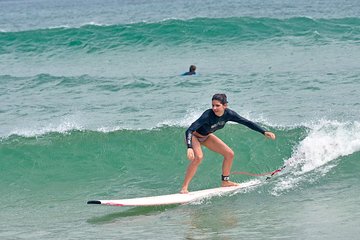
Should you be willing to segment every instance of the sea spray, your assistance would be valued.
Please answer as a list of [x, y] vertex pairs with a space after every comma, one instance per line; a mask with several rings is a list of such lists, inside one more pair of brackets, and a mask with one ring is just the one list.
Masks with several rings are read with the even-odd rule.
[[286, 168], [286, 173], [279, 181], [273, 189], [273, 194], [277, 195], [284, 191], [287, 191], [297, 186], [303, 182], [312, 182], [324, 175], [339, 164], [338, 159], [342, 157], [347, 156], [360, 151], [360, 126], [359, 122], [342, 122], [336, 121], [322, 120], [318, 122], [310, 124], [305, 124], [309, 127], [307, 136], [296, 145], [290, 158], [284, 161], [284, 165]]

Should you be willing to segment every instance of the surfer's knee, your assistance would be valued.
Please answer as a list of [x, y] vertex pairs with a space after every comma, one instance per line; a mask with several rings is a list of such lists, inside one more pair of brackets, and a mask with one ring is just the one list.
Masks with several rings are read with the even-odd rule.
[[198, 154], [200, 155], [196, 155], [193, 161], [194, 164], [198, 165], [202, 162], [203, 156], [202, 154]]

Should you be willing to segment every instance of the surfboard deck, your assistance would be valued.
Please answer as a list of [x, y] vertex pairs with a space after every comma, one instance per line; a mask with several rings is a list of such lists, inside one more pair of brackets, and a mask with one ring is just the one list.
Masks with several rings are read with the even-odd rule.
[[242, 183], [238, 186], [228, 187], [221, 187], [190, 192], [186, 194], [180, 194], [180, 193], [165, 195], [145, 197], [127, 199], [111, 200], [91, 200], [86, 203], [89, 204], [97, 204], [111, 206], [120, 206], [124, 207], [129, 206], [153, 206], [166, 205], [181, 204], [185, 204], [201, 200], [206, 198], [210, 198], [214, 196], [220, 196], [227, 193], [231, 193], [241, 189], [245, 189], [252, 186], [259, 184], [261, 182], [258, 180], [255, 180], [244, 183]]

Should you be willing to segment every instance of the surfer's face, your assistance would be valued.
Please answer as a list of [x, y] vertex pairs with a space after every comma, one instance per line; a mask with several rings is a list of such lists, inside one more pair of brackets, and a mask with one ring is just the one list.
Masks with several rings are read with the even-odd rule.
[[215, 115], [219, 116], [219, 117], [223, 115], [225, 110], [227, 106], [227, 104], [223, 104], [218, 100], [212, 100], [212, 109], [215, 114]]

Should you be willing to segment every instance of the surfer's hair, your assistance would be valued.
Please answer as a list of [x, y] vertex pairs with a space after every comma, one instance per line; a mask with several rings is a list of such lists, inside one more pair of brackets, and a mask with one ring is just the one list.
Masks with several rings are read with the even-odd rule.
[[226, 104], [228, 103], [227, 98], [228, 97], [224, 94], [214, 94], [212, 98], [212, 100], [216, 100], [220, 101], [221, 104]]

